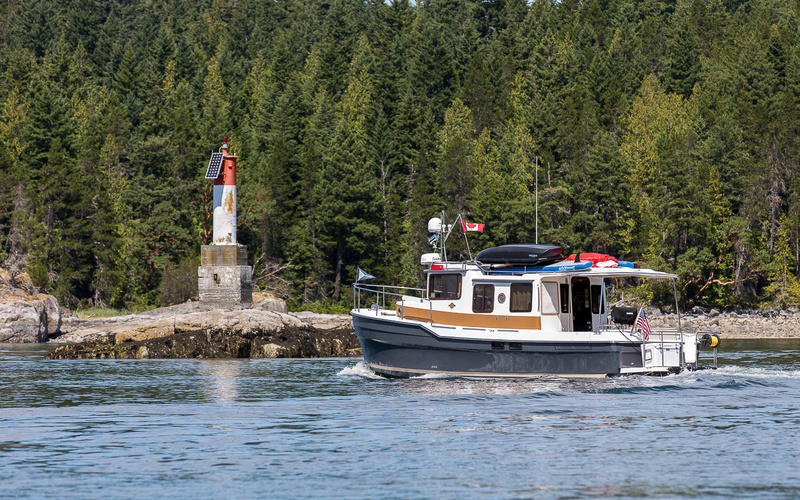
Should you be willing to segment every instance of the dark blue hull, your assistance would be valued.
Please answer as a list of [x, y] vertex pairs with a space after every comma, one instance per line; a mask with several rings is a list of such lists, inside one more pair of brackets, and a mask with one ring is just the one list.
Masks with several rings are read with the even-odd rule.
[[517, 377], [552, 374], [570, 376], [618, 376], [622, 367], [642, 367], [641, 350], [635, 344], [603, 343], [508, 342], [493, 342], [489, 340], [457, 340], [438, 337], [420, 322], [399, 322], [373, 317], [353, 315], [353, 325], [362, 347], [365, 361], [377, 372], [394, 376], [406, 377], [427, 373], [446, 373], [471, 376]]

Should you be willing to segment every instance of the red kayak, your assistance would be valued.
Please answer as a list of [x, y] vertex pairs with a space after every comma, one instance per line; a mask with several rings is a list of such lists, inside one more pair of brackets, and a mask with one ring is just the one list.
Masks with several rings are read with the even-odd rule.
[[[606, 254], [603, 254], [590, 252], [588, 253], [583, 253], [579, 254], [579, 261], [588, 261], [593, 263], [593, 267], [608, 268], [618, 266], [618, 259]], [[575, 254], [571, 254], [566, 260], [575, 260]]]

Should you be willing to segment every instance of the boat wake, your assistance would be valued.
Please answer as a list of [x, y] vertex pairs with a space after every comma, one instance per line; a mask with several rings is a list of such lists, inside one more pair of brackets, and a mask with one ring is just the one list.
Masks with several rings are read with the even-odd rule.
[[344, 368], [337, 373], [338, 376], [355, 377], [359, 377], [377, 380], [384, 380], [386, 378], [376, 373], [363, 361], [359, 361], [356, 365]]
[[751, 379], [800, 379], [800, 370], [784, 370], [773, 368], [768, 368], [748, 366], [726, 365], [712, 371], [690, 372], [679, 375], [680, 376], [693, 376], [697, 377], [706, 374], [712, 374], [718, 376], [730, 376], [743, 377]]

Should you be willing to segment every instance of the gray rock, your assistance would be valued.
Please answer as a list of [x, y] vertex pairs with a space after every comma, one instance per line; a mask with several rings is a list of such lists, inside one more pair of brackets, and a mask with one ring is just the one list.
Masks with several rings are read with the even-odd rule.
[[254, 304], [254, 308], [261, 309], [261, 310], [270, 311], [287, 314], [289, 312], [286, 302], [281, 299], [277, 298], [266, 298], [257, 304]]
[[62, 311], [55, 297], [38, 292], [27, 275], [23, 273], [17, 276], [12, 280], [6, 271], [0, 269], [0, 342], [17, 342], [21, 343], [46, 342], [50, 337], [59, 334], [62, 324]]

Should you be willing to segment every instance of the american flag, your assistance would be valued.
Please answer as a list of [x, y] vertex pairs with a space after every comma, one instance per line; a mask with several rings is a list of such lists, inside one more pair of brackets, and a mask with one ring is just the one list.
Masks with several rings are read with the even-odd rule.
[[650, 326], [645, 313], [644, 308], [640, 308], [640, 310], [636, 320], [635, 325], [639, 327], [643, 334], [645, 340], [649, 340], [650, 333], [651, 331]]

